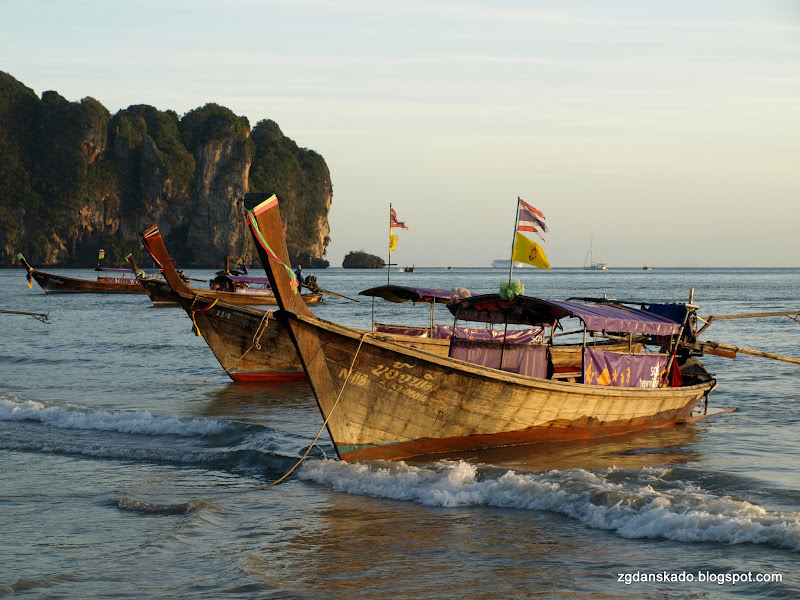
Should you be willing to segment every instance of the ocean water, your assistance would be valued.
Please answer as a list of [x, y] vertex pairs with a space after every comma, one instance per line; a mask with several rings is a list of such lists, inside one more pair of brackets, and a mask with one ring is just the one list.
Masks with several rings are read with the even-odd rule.
[[[178, 308], [153, 308], [146, 296], [46, 295], [36, 286], [29, 291], [22, 270], [0, 270], [2, 308], [50, 314], [47, 325], [25, 316], [0, 314], [0, 597], [43, 598], [283, 599], [708, 598], [798, 598], [800, 587], [800, 366], [756, 357], [702, 359], [720, 383], [709, 404], [738, 410], [688, 425], [587, 442], [533, 445], [393, 462], [349, 463], [338, 461], [324, 431], [304, 462], [280, 484], [269, 486], [292, 468], [318, 434], [322, 421], [307, 384], [235, 384], [227, 378], [201, 338], [192, 335], [190, 319]], [[685, 301], [691, 288], [703, 316], [800, 309], [800, 269], [612, 269], [603, 273], [564, 268], [553, 272], [517, 270], [528, 294], [555, 298], [604, 296], [645, 301]], [[716, 321], [703, 338], [800, 357], [800, 323], [781, 318]], [[498, 269], [425, 268], [412, 273], [392, 272], [392, 282], [434, 287], [467, 287], [476, 293], [496, 291], [506, 274]], [[358, 290], [386, 283], [386, 271], [316, 271], [321, 287], [356, 298]], [[320, 317], [368, 328], [373, 304], [364, 297], [360, 303], [334, 298], [314, 309]], [[427, 324], [427, 306], [391, 305], [375, 303], [376, 320]], [[436, 320], [450, 324], [449, 313], [439, 306]], [[93, 278], [92, 270], [55, 272]], [[188, 276], [203, 278], [212, 273], [198, 270]]]

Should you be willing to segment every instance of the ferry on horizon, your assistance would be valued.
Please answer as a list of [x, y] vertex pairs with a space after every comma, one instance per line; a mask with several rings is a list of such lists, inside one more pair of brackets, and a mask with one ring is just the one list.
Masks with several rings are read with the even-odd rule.
[[[492, 266], [496, 268], [509, 268], [511, 263], [510, 259], [496, 259], [492, 261]], [[517, 268], [525, 266], [525, 263], [518, 261], [514, 261], [514, 267]]]

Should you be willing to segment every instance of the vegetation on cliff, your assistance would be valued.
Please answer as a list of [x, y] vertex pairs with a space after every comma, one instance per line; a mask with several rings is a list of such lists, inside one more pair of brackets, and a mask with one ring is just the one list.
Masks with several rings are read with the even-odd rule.
[[[299, 148], [295, 142], [283, 135], [276, 122], [262, 119], [254, 128], [251, 135], [256, 151], [250, 171], [251, 189], [274, 192], [281, 201], [281, 214], [286, 231], [287, 245], [292, 262], [315, 268], [328, 267], [328, 261], [321, 260], [319, 253], [308, 252], [320, 241], [313, 236], [319, 229], [319, 216], [328, 214], [332, 192], [328, 168], [323, 158], [312, 150]], [[325, 230], [323, 245], [327, 246], [330, 238]]]
[[362, 268], [377, 269], [385, 267], [385, 261], [381, 258], [377, 256], [369, 254], [362, 250], [358, 251], [352, 251], [347, 254], [344, 259], [342, 265], [345, 268]]
[[184, 266], [217, 266], [226, 254], [234, 261], [254, 262], [255, 253], [241, 218], [241, 201], [246, 191], [275, 192], [280, 199], [292, 257], [306, 265], [321, 266], [329, 239], [328, 214], [333, 192], [324, 158], [286, 138], [273, 121], [260, 121], [251, 133], [248, 120], [212, 102], [180, 116], [172, 110], [162, 111], [148, 105], [133, 105], [112, 115], [93, 97], [71, 103], [52, 90], [38, 96], [6, 72], [0, 75], [0, 266], [11, 266], [18, 251], [24, 254], [34, 266], [93, 266], [99, 247], [105, 248], [107, 261], [123, 264], [126, 253], [139, 251], [138, 230], [157, 222], [174, 257]]

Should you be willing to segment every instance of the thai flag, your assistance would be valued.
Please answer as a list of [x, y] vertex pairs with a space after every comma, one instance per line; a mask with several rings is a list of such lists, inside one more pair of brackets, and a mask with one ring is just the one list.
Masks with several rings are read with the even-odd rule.
[[520, 199], [519, 213], [518, 218], [517, 231], [528, 231], [536, 233], [543, 241], [546, 241], [541, 232], [548, 232], [544, 215], [538, 210], [524, 201]]
[[408, 229], [404, 222], [398, 221], [396, 211], [392, 208], [390, 211], [390, 227], [393, 228], [398, 227], [396, 228]]

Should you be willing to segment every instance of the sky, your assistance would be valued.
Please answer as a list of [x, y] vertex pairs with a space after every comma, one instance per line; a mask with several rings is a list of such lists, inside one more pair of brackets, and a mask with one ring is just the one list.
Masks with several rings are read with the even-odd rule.
[[800, 1], [794, 0], [531, 0], [483, 2], [472, 0], [228, 0], [119, 0], [0, 0], [0, 67], [38, 94], [53, 89], [72, 102], [93, 96], [112, 113], [138, 103], [182, 114], [213, 101], [256, 123], [272, 118], [289, 138], [325, 157], [333, 184], [328, 260], [336, 267], [350, 250], [361, 250], [387, 258], [389, 203], [406, 224], [391, 260], [402, 266], [490, 266], [493, 259], [510, 257], [518, 197], [542, 211], [549, 229], [542, 244], [553, 268], [583, 266], [593, 236], [595, 259], [618, 267], [800, 267]]

